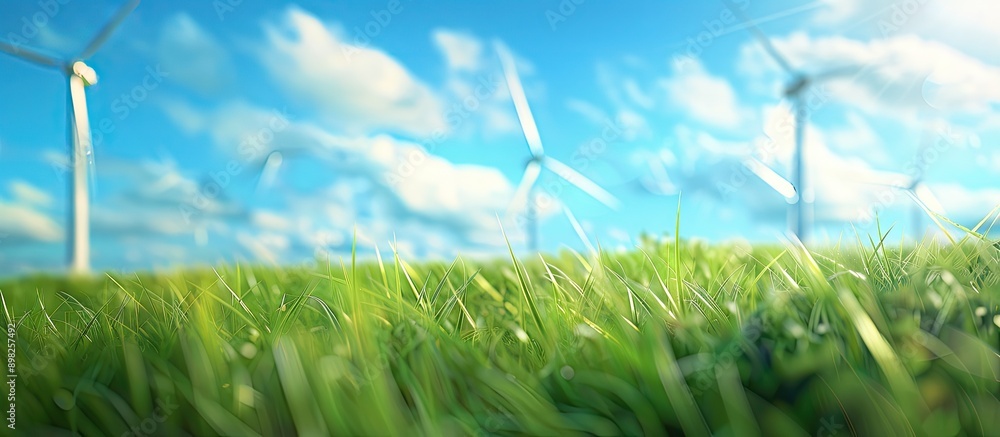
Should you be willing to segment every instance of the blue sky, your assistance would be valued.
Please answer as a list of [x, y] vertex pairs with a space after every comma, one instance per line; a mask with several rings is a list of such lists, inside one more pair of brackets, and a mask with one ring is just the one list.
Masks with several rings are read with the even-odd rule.
[[[100, 51], [88, 60], [101, 80], [87, 91], [96, 152], [92, 229], [94, 265], [100, 269], [142, 269], [234, 260], [289, 263], [348, 252], [355, 229], [363, 252], [396, 250], [409, 257], [491, 256], [504, 248], [496, 215], [504, 217], [529, 156], [493, 45], [497, 40], [513, 52], [548, 155], [570, 165], [614, 194], [622, 204], [614, 211], [546, 172], [539, 185], [543, 251], [585, 247], [562, 210], [571, 210], [594, 245], [626, 249], [640, 233], [672, 233], [678, 192], [682, 193], [682, 236], [710, 240], [778, 241], [785, 231], [788, 203], [743, 165], [751, 157], [787, 178], [792, 151], [787, 102], [780, 95], [788, 77], [739, 24], [733, 9], [755, 19], [794, 66], [809, 74], [847, 65], [866, 65], [864, 72], [813, 87], [806, 156], [814, 205], [812, 242], [823, 245], [853, 231], [874, 232], [863, 211], [878, 210], [883, 222], [909, 234], [916, 229], [908, 196], [877, 183], [905, 184], [918, 174], [952, 220], [972, 226], [1000, 205], [1000, 69], [996, 27], [1000, 6], [981, 0], [948, 2], [835, 0], [797, 3], [759, 0], [612, 3], [588, 0], [524, 2], [394, 1], [356, 2], [217, 2], [143, 2]], [[0, 273], [61, 269], [66, 259], [67, 202], [65, 86], [61, 75], [4, 55], [0, 58]], [[117, 1], [24, 2], [0, 0], [0, 39], [57, 57], [72, 58], [122, 4]], [[503, 223], [513, 244], [523, 250], [524, 238], [517, 211]], [[258, 183], [266, 158], [276, 149], [284, 159]], [[925, 217], [919, 230], [932, 232], [932, 222]]]

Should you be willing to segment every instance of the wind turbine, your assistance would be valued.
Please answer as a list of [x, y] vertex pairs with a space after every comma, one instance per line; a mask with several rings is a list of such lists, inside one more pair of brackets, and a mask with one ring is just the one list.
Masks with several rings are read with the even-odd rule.
[[531, 156], [527, 161], [523, 177], [516, 191], [508, 214], [515, 208], [525, 205], [526, 209], [525, 215], [529, 247], [533, 252], [538, 252], [538, 222], [536, 206], [535, 185], [541, 174], [543, 168], [547, 169], [580, 189], [597, 200], [614, 209], [618, 209], [619, 203], [614, 196], [589, 179], [566, 164], [545, 155], [538, 130], [528, 104], [512, 55], [500, 41], [494, 41], [494, 46], [500, 60], [508, 88]]
[[[937, 216], [946, 216], [946, 212], [941, 202], [924, 182], [927, 169], [920, 167], [914, 176], [908, 176], [900, 173], [884, 172], [866, 177], [867, 183], [904, 191], [913, 202], [911, 209], [911, 223], [914, 240], [920, 241], [925, 231], [923, 224], [923, 215], [928, 215], [936, 224], [941, 225]], [[925, 137], [918, 149], [917, 158], [924, 156], [924, 153], [932, 143]], [[925, 167], [929, 164], [925, 163]]]
[[792, 225], [792, 231], [800, 241], [806, 241], [807, 235], [803, 203], [812, 203], [812, 192], [805, 174], [805, 166], [803, 153], [806, 125], [810, 109], [803, 98], [814, 84], [858, 72], [859, 68], [852, 66], [834, 68], [823, 72], [811, 74], [792, 67], [791, 63], [775, 48], [772, 42], [746, 15], [741, 8], [736, 7], [727, 0], [723, 0], [741, 19], [746, 27], [766, 52], [790, 78], [783, 91], [783, 97], [788, 99], [791, 104], [794, 121], [794, 138], [795, 144], [792, 167], [792, 183], [798, 194], [794, 202]]
[[942, 226], [937, 217], [946, 215], [946, 211], [938, 198], [923, 181], [923, 176], [919, 175], [910, 179], [906, 175], [890, 173], [888, 181], [870, 181], [873, 184], [904, 191], [913, 202], [911, 213], [911, 225], [913, 229], [914, 238], [919, 242], [925, 231], [923, 227], [923, 214], [929, 216], [938, 226]]
[[274, 183], [277, 177], [279, 171], [284, 162], [284, 157], [281, 151], [277, 150], [274, 150], [267, 155], [260, 167], [258, 171], [258, 178], [255, 189], [255, 192], [259, 193], [262, 188], [266, 189], [271, 187]]
[[141, 0], [130, 0], [120, 8], [112, 18], [77, 56], [68, 60], [54, 58], [23, 48], [16, 47], [6, 42], [0, 41], [0, 50], [25, 61], [44, 67], [54, 69], [66, 75], [68, 84], [67, 114], [68, 124], [68, 133], [73, 177], [70, 188], [71, 237], [69, 241], [70, 263], [70, 272], [84, 274], [90, 271], [89, 205], [88, 174], [93, 168], [94, 159], [86, 100], [85, 88], [97, 83], [98, 77], [94, 70], [83, 61], [92, 56], [110, 37], [116, 29], [139, 4]]

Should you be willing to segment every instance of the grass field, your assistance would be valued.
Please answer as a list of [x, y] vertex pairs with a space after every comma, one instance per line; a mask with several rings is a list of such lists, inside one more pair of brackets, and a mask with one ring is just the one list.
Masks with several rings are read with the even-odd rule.
[[568, 252], [542, 258], [410, 265], [386, 252], [375, 261], [279, 269], [238, 266], [170, 274], [108, 276], [87, 280], [34, 277], [0, 284], [7, 316], [16, 322], [16, 430], [37, 435], [293, 435], [661, 435], [913, 435], [996, 434], [1000, 428], [1000, 284], [1000, 247], [972, 236], [956, 244], [927, 243], [916, 247], [883, 247], [876, 238], [810, 252], [797, 248], [645, 242], [633, 252], [594, 257]]

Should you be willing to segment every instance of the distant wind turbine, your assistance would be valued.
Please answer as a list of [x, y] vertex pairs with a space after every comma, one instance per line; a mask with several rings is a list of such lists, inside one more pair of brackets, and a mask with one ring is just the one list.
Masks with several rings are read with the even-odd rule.
[[[925, 232], [923, 225], [923, 214], [929, 216], [936, 224], [941, 225], [937, 217], [945, 217], [947, 213], [939, 199], [922, 180], [921, 176], [907, 180], [907, 176], [899, 174], [895, 177], [893, 182], [872, 182], [873, 184], [901, 190], [907, 194], [913, 202], [911, 213], [911, 225], [913, 229], [914, 238], [919, 242]], [[897, 182], [901, 180], [905, 182]]]
[[617, 199], [597, 184], [567, 165], [545, 155], [538, 130], [528, 104], [512, 55], [500, 41], [494, 41], [494, 47], [499, 57], [520, 124], [531, 155], [526, 164], [524, 175], [516, 191], [511, 206], [511, 210], [526, 205], [526, 222], [529, 248], [536, 253], [539, 249], [538, 224], [535, 191], [535, 185], [544, 167], [577, 187], [597, 200], [614, 209], [618, 209], [619, 203]]
[[92, 147], [92, 140], [86, 101], [85, 88], [97, 83], [98, 77], [94, 70], [83, 61], [92, 56], [110, 37], [117, 28], [139, 4], [141, 0], [131, 0], [122, 6], [79, 55], [69, 60], [64, 60], [51, 57], [23, 48], [16, 47], [6, 42], [0, 41], [0, 50], [20, 59], [43, 67], [52, 68], [67, 76], [68, 84], [68, 103], [67, 107], [68, 131], [72, 171], [71, 193], [70, 198], [71, 236], [69, 240], [70, 272], [84, 274], [90, 271], [89, 205], [88, 176], [93, 171], [94, 159]]
[[[939, 217], [944, 217], [947, 213], [939, 199], [924, 182], [927, 168], [920, 168], [913, 177], [904, 174], [888, 172], [881, 172], [875, 175], [870, 175], [864, 178], [870, 184], [901, 190], [907, 194], [913, 202], [910, 213], [910, 218], [914, 240], [919, 241], [924, 236], [925, 230], [923, 223], [923, 216], [927, 215], [940, 227]], [[930, 145], [930, 141], [925, 138], [919, 148], [916, 158], [921, 157]], [[925, 163], [924, 167], [930, 164]]]
[[269, 153], [261, 165], [260, 169], [258, 171], [258, 178], [255, 191], [259, 193], [262, 188], [265, 189], [270, 188], [274, 183], [277, 177], [279, 171], [284, 162], [284, 158], [282, 152], [276, 150]]
[[[750, 20], [740, 8], [732, 7], [731, 9], [740, 17], [746, 27], [762, 47], [790, 77], [782, 95], [791, 102], [794, 119], [794, 129], [795, 147], [792, 167], [793, 173], [791, 182], [798, 194], [794, 202], [792, 226], [792, 232], [802, 241], [806, 241], [807, 233], [803, 203], [811, 202], [811, 187], [807, 186], [808, 179], [805, 173], [803, 150], [805, 139], [805, 131], [810, 109], [804, 101], [803, 97], [813, 84], [856, 73], [861, 69], [855, 66], [840, 67], [818, 73], [812, 74], [793, 68], [786, 58], [775, 48], [771, 40]], [[729, 4], [728, 0], [723, 1]]]

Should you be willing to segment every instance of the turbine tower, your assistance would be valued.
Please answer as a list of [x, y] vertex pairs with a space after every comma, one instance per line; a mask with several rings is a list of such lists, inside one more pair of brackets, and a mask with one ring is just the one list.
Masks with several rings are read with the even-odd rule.
[[538, 222], [538, 212], [536, 206], [535, 185], [544, 167], [580, 189], [597, 200], [614, 209], [618, 209], [619, 203], [614, 196], [589, 179], [566, 164], [545, 155], [538, 130], [531, 112], [512, 56], [506, 47], [499, 41], [494, 41], [494, 46], [500, 60], [508, 88], [531, 156], [527, 161], [523, 177], [515, 193], [508, 214], [514, 209], [524, 205], [529, 248], [534, 252], [539, 251]]
[[85, 274], [90, 271], [89, 204], [89, 192], [88, 177], [93, 168], [94, 161], [92, 140], [87, 109], [85, 88], [97, 83], [98, 78], [95, 70], [83, 62], [93, 55], [110, 37], [117, 28], [139, 4], [141, 0], [130, 0], [120, 8], [112, 18], [89, 43], [79, 55], [68, 60], [53, 58], [0, 40], [0, 50], [12, 56], [43, 67], [55, 69], [66, 76], [68, 85], [67, 108], [68, 137], [72, 175], [70, 187], [70, 210], [69, 267], [72, 273]]

